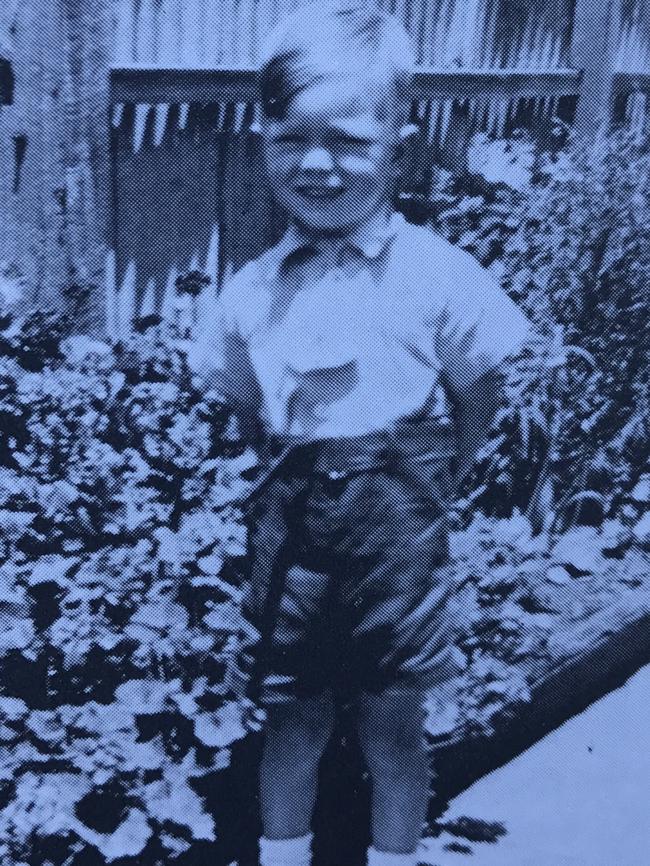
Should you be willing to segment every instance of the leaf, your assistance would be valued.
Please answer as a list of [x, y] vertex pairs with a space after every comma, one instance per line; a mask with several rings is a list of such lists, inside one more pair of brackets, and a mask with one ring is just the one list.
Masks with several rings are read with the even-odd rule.
[[4, 614], [0, 614], [0, 653], [15, 649], [20, 650], [26, 650], [32, 643], [36, 637], [32, 620], [28, 618]]
[[565, 509], [572, 505], [587, 502], [597, 503], [602, 513], [605, 513], [607, 501], [605, 495], [593, 490], [584, 490], [570, 496], [563, 505]]
[[103, 650], [110, 651], [120, 644], [122, 640], [122, 636], [116, 633], [105, 631], [97, 640], [96, 642]]
[[19, 734], [15, 730], [4, 724], [0, 723], [0, 742], [5, 743], [9, 743], [14, 741], [18, 738]]
[[551, 564], [564, 565], [574, 569], [579, 573], [596, 573], [601, 569], [603, 564], [599, 533], [595, 527], [583, 526], [573, 528], [559, 537], [551, 552]]
[[143, 625], [149, 628], [162, 632], [187, 629], [189, 625], [189, 616], [186, 609], [180, 605], [164, 599], [154, 602], [147, 602], [137, 609], [131, 618], [131, 622], [138, 625]]
[[141, 743], [137, 742], [127, 742], [123, 744], [123, 751], [121, 769], [127, 772], [137, 770], [155, 770], [159, 769], [163, 766], [165, 759], [165, 750], [163, 745], [161, 736], [157, 735], [153, 740]]
[[166, 527], [159, 527], [152, 533], [159, 543], [158, 550], [158, 558], [162, 561], [172, 566], [175, 574], [180, 574], [180, 565], [182, 561], [181, 550], [181, 540], [178, 533], [175, 533]]
[[215, 640], [214, 636], [207, 634], [196, 634], [190, 638], [189, 643], [190, 648], [195, 652], [202, 654], [207, 652], [215, 646]]
[[35, 586], [40, 583], [47, 583], [52, 582], [57, 583], [62, 586], [68, 586], [67, 574], [70, 570], [81, 562], [81, 557], [77, 556], [43, 556], [32, 565], [31, 571], [28, 580], [30, 586]]
[[180, 691], [180, 680], [174, 680], [170, 682], [162, 682], [150, 679], [136, 679], [127, 681], [116, 688], [115, 693], [116, 699], [122, 704], [129, 707], [132, 712], [139, 714], [155, 714], [163, 711], [170, 696]]
[[27, 600], [25, 592], [21, 587], [17, 587], [12, 581], [8, 574], [4, 574], [2, 583], [0, 581], [0, 604], [4, 604], [13, 607], [17, 607], [26, 604]]
[[646, 474], [642, 476], [633, 489], [630, 495], [632, 499], [639, 505], [644, 507], [650, 504], [650, 475]]
[[576, 355], [586, 361], [592, 369], [597, 368], [597, 362], [593, 355], [586, 350], [578, 346], [570, 345], [564, 347], [564, 350], [567, 355], [570, 354]]
[[67, 832], [75, 821], [74, 807], [90, 790], [90, 781], [79, 774], [71, 773], [36, 773], [31, 770], [21, 775], [17, 782], [15, 799], [4, 809], [4, 814], [25, 838], [35, 832], [42, 836]]
[[215, 575], [198, 575], [191, 578], [191, 584], [194, 586], [211, 586], [217, 588], [236, 602], [240, 602], [243, 595], [243, 590], [228, 583]]
[[160, 634], [157, 630], [139, 624], [129, 623], [124, 628], [124, 634], [128, 637], [136, 641], [146, 648], [160, 640]]
[[0, 697], [0, 713], [6, 719], [10, 721], [17, 721], [25, 717], [29, 711], [26, 703], [21, 699], [13, 697]]
[[93, 772], [91, 777], [94, 785], [98, 787], [105, 785], [114, 776], [114, 772], [112, 769], [102, 768], [100, 767]]
[[217, 553], [214, 553], [209, 556], [202, 557], [197, 560], [197, 564], [202, 572], [207, 575], [220, 575], [223, 565], [223, 557]]
[[545, 364], [546, 368], [554, 369], [562, 367], [567, 363], [567, 357], [565, 353], [554, 355], [546, 359]]
[[161, 823], [169, 821], [188, 827], [194, 838], [214, 842], [216, 838], [214, 820], [204, 809], [202, 800], [189, 786], [184, 778], [174, 778], [172, 781], [165, 779], [148, 784], [143, 788], [145, 806], [149, 815]]
[[[193, 696], [182, 692], [179, 692], [172, 695], [171, 698], [178, 708], [181, 713], [189, 718], [193, 717], [198, 710], [198, 706]], [[210, 642], [206, 649], [210, 649], [214, 641], [210, 640]]]
[[30, 526], [38, 515], [36, 512], [26, 511], [16, 511], [0, 509], [0, 529], [6, 530], [12, 532], [23, 530]]
[[[162, 831], [159, 835], [160, 842], [163, 847], [169, 851], [173, 859], [190, 850], [192, 846], [191, 843], [183, 839], [173, 835], [171, 832]], [[236, 866], [236, 864], [231, 864], [231, 866]]]
[[108, 862], [126, 857], [135, 857], [142, 853], [152, 835], [152, 831], [145, 813], [141, 809], [133, 808], [123, 823], [111, 834], [101, 834], [92, 830], [76, 820], [72, 829], [86, 841], [93, 845], [101, 852]]
[[109, 379], [110, 398], [113, 399], [121, 389], [126, 381], [126, 377], [124, 373], [120, 371], [115, 371], [110, 374]]
[[241, 708], [236, 702], [231, 701], [213, 713], [200, 713], [195, 720], [195, 736], [205, 745], [212, 748], [223, 748], [246, 736], [246, 731], [242, 724]]
[[110, 704], [100, 704], [94, 701], [90, 701], [80, 707], [63, 706], [59, 708], [59, 712], [66, 724], [72, 726], [78, 730], [102, 736], [113, 735], [120, 735], [134, 730], [133, 712], [124, 705], [114, 703]]
[[26, 722], [27, 728], [35, 734], [39, 739], [52, 745], [57, 745], [62, 744], [65, 738], [65, 731], [56, 712], [48, 710], [33, 710], [29, 715]]
[[208, 628], [218, 631], [223, 631], [233, 633], [239, 630], [242, 617], [239, 608], [231, 602], [224, 602], [226, 603], [216, 604], [212, 610], [203, 617], [203, 621]]
[[259, 459], [257, 453], [251, 448], [247, 448], [240, 456], [233, 458], [223, 460], [224, 467], [233, 475], [238, 475], [253, 468], [259, 464]]

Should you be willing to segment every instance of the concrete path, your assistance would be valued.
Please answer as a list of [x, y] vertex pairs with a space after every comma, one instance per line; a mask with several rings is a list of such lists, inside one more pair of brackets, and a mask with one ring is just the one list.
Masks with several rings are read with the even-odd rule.
[[[493, 843], [467, 841], [444, 832], [439, 839], [424, 842], [422, 862], [439, 866], [650, 866], [650, 665], [636, 673], [625, 685], [601, 699], [502, 768], [481, 779], [452, 802], [443, 822], [463, 816], [503, 824], [508, 832]], [[445, 849], [452, 842], [470, 847], [471, 854]]]

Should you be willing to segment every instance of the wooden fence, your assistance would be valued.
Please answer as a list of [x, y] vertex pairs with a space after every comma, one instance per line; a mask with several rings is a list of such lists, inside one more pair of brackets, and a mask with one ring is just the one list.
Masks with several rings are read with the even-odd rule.
[[[0, 257], [6, 280], [17, 279], [29, 284], [29, 303], [56, 302], [63, 284], [77, 281], [98, 287], [88, 327], [116, 335], [129, 326], [132, 315], [173, 308], [175, 276], [197, 267], [213, 278], [201, 301], [209, 306], [224, 273], [251, 257], [278, 236], [283, 224], [264, 187], [259, 141], [248, 129], [257, 109], [256, 51], [263, 31], [284, 7], [296, 6], [296, 0], [115, 0], [111, 10], [105, 0], [57, 0], [46, 7], [28, 0], [12, 33], [11, 76], [16, 81], [12, 108], [0, 109], [0, 190], [10, 204]], [[650, 86], [650, 13], [647, 0], [555, 0], [541, 5], [533, 0], [376, 0], [403, 17], [414, 38], [418, 57], [412, 95], [414, 116], [421, 121], [423, 133], [410, 163], [412, 188], [425, 189], [433, 159], [462, 171], [471, 132], [481, 126], [498, 134], [508, 130], [524, 113], [549, 120], [559, 109], [574, 116], [577, 133], [589, 139], [605, 123], [644, 115]], [[208, 46], [206, 32], [219, 34]], [[52, 45], [61, 46], [61, 57], [52, 52]]]

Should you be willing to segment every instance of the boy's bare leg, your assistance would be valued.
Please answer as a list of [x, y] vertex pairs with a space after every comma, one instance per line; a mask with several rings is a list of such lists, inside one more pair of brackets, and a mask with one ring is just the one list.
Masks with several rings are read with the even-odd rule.
[[310, 830], [317, 792], [319, 763], [334, 728], [334, 704], [331, 694], [327, 692], [318, 697], [294, 700], [289, 703], [272, 705], [268, 708], [264, 747], [260, 773], [261, 810], [264, 836], [269, 839], [288, 839], [306, 835]]
[[429, 797], [429, 760], [424, 738], [424, 690], [411, 688], [394, 688], [378, 694], [363, 694], [359, 700], [358, 711], [358, 727], [360, 740], [372, 781], [372, 826], [373, 846], [380, 851], [408, 854], [416, 851], [426, 817]]

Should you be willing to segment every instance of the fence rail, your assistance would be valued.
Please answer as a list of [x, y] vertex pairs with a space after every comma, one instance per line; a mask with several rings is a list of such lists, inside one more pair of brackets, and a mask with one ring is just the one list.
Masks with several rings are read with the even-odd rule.
[[636, 92], [650, 93], [650, 70], [636, 70], [616, 71], [613, 76], [613, 90], [617, 96], [626, 96]]
[[[110, 98], [113, 103], [155, 104], [160, 103], [189, 103], [256, 102], [258, 98], [258, 70], [253, 67], [222, 67], [195, 69], [180, 67], [116, 66], [110, 68]], [[582, 70], [565, 68], [541, 70], [515, 69], [474, 69], [452, 70], [419, 67], [415, 69], [409, 96], [415, 100], [461, 100], [468, 97], [475, 99], [514, 99], [522, 97], [554, 98], [580, 95]], [[626, 96], [635, 92], [650, 92], [650, 70], [634, 70], [616, 71], [612, 73], [612, 89], [617, 96]]]
[[[110, 69], [111, 89], [111, 100], [116, 103], [215, 102], [254, 102], [258, 100], [258, 72], [254, 67], [233, 68], [191, 69], [178, 67], [154, 68], [139, 66], [115, 66]], [[481, 69], [445, 70], [430, 68], [415, 68], [409, 96], [415, 100], [446, 99], [462, 99], [470, 95], [474, 98], [516, 98], [520, 96], [556, 97], [578, 95], [580, 84], [580, 72], [576, 70], [560, 69], [534, 71], [514, 69], [492, 70]]]

